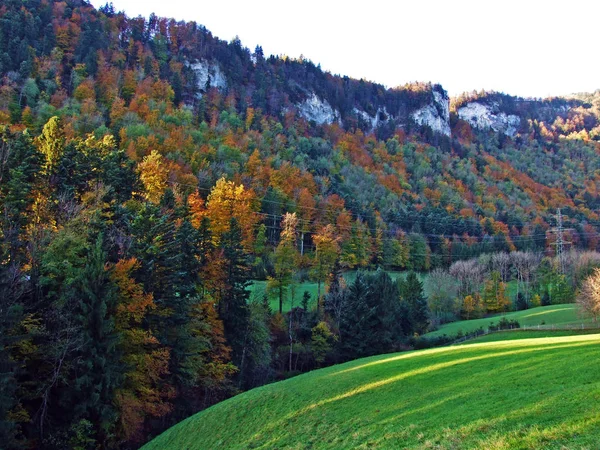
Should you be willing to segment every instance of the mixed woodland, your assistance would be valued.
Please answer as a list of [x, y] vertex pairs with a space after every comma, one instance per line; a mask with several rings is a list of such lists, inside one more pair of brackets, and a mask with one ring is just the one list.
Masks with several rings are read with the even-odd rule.
[[[440, 87], [421, 82], [391, 88], [326, 72], [307, 59], [265, 55], [259, 46], [251, 52], [238, 39], [223, 42], [199, 24], [158, 17], [130, 17], [108, 5], [99, 10], [82, 0], [4, 0], [0, 6], [0, 448], [135, 448], [175, 423], [236, 393], [308, 370], [360, 357], [430, 345], [422, 335], [440, 324], [535, 306], [572, 302], [583, 279], [599, 266], [600, 218], [600, 92], [555, 99], [522, 99], [494, 92], [473, 92], [451, 100], [450, 108], [451, 137], [411, 121], [410, 112], [430, 102]], [[515, 136], [476, 128], [458, 117], [457, 107], [472, 101], [493, 103], [521, 120]], [[314, 93], [340, 112], [340, 121], [320, 125], [299, 115], [296, 105]], [[193, 65], [200, 60], [220, 66], [227, 86], [200, 85]], [[383, 120], [373, 130], [356, 110], [379, 115], [382, 108], [395, 120]], [[250, 296], [253, 280], [266, 280], [269, 293]], [[299, 288], [307, 280], [318, 284], [317, 299]], [[279, 308], [270, 308], [269, 297], [277, 298]], [[427, 290], [418, 274], [427, 273]], [[342, 275], [356, 270], [351, 282]]]

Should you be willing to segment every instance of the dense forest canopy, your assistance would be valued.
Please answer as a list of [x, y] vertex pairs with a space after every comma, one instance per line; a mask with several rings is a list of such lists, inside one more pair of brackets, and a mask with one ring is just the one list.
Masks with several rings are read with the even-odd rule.
[[[84, 1], [6, 0], [0, 7], [0, 439], [8, 448], [133, 448], [173, 423], [234, 393], [289, 374], [356, 357], [399, 348], [436, 321], [507, 309], [502, 285], [512, 277], [501, 270], [512, 266], [526, 292], [520, 301], [526, 306], [553, 292], [565, 300], [576, 286], [580, 272], [564, 275], [547, 266], [557, 251], [557, 209], [561, 209], [566, 249], [597, 251], [599, 242], [600, 134], [600, 91], [567, 99], [522, 99], [499, 93], [475, 92], [450, 100], [441, 86], [421, 82], [387, 89], [380, 84], [329, 74], [308, 60], [264, 55], [260, 47], [250, 51], [237, 39], [222, 42], [201, 25], [153, 16], [132, 18], [108, 5], [97, 10]], [[457, 307], [423, 295], [423, 286], [413, 273], [394, 282], [384, 271], [358, 275], [348, 287], [340, 274], [347, 270], [375, 268], [435, 272], [467, 283], [443, 301], [461, 297]], [[310, 308], [307, 296], [285, 315], [282, 308], [301, 279], [318, 283], [317, 309]], [[279, 299], [279, 313], [270, 311], [267, 301], [249, 301], [248, 284], [253, 280], [266, 280]], [[533, 277], [522, 278], [522, 261], [531, 261], [555, 278], [534, 287]], [[518, 251], [508, 265], [472, 262], [480, 255]], [[482, 278], [469, 279], [474, 272], [489, 275], [489, 287]]]

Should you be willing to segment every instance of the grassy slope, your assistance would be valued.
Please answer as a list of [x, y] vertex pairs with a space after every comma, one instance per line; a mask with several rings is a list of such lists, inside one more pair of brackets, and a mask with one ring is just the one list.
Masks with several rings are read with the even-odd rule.
[[[516, 319], [523, 326], [536, 326], [540, 325], [540, 328], [546, 328], [572, 326], [576, 326], [582, 323], [586, 325], [592, 325], [592, 319], [582, 319], [575, 304], [564, 304], [562, 305], [554, 305], [534, 308], [527, 310], [508, 313], [504, 315], [507, 319]], [[480, 319], [467, 320], [455, 322], [443, 325], [435, 331], [425, 335], [430, 337], [445, 335], [451, 336], [455, 335], [460, 331], [465, 332], [472, 331], [481, 327], [487, 329], [491, 322], [497, 323], [503, 316], [497, 314], [497, 316]]]
[[281, 382], [255, 389], [221, 403], [178, 424], [147, 445], [144, 449], [184, 448], [188, 449], [245, 448], [461, 448], [594, 448], [600, 440], [600, 381], [598, 363], [600, 356], [600, 334], [516, 340], [465, 345], [367, 358], [309, 373]]
[[457, 345], [466, 345], [474, 343], [492, 342], [510, 340], [514, 340], [536, 338], [559, 337], [568, 336], [574, 336], [592, 334], [596, 334], [600, 331], [598, 329], [578, 330], [543, 330], [510, 330], [495, 332], [467, 340]]

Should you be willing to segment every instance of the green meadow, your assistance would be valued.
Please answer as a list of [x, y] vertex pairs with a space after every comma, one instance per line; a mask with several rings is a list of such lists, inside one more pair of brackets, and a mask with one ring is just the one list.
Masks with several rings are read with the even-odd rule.
[[492, 324], [496, 324], [504, 317], [508, 320], [517, 320], [522, 327], [538, 327], [542, 329], [565, 328], [572, 328], [581, 326], [588, 327], [593, 326], [594, 323], [591, 318], [585, 318], [580, 315], [578, 307], [574, 304], [560, 304], [533, 308], [522, 311], [517, 311], [485, 318], [459, 321], [442, 325], [438, 330], [426, 334], [427, 337], [433, 337], [445, 335], [454, 336], [481, 328], [485, 330]]
[[598, 364], [600, 356], [600, 334], [590, 334], [487, 342], [370, 357], [316, 371], [252, 390], [220, 403], [181, 422], [146, 445], [143, 449], [237, 449], [260, 448], [321, 449], [406, 448], [429, 449], [530, 449], [597, 448], [600, 437], [600, 370]]
[[[292, 306], [292, 301], [294, 307], [300, 306], [305, 291], [310, 293], [310, 297], [309, 308], [316, 308], [318, 294], [318, 283], [310, 281], [305, 281], [295, 284], [293, 289], [294, 293], [292, 297], [292, 289], [288, 288], [288, 293], [283, 305], [283, 311], [286, 312], [290, 310]], [[278, 311], [279, 307], [278, 290], [268, 290], [268, 282], [263, 280], [253, 280], [248, 289], [251, 293], [250, 297], [252, 301], [261, 301], [266, 293], [268, 297], [270, 307], [272, 311]], [[343, 274], [344, 280], [349, 284], [355, 280], [357, 271], [348, 271]], [[405, 277], [408, 272], [404, 271], [388, 271], [388, 273], [394, 281], [400, 276]], [[325, 295], [327, 288], [327, 283], [321, 283], [321, 295]], [[416, 274], [422, 282], [427, 279], [427, 274]]]
[[533, 330], [509, 330], [499, 331], [476, 337], [456, 345], [466, 345], [476, 343], [490, 342], [536, 338], [575, 336], [591, 334], [598, 334], [600, 330], [596, 329], [578, 330], [551, 330], [547, 329]]

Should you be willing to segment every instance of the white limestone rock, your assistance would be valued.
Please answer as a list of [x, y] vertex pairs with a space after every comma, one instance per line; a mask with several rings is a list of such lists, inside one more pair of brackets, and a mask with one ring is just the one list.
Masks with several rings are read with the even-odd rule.
[[207, 81], [210, 88], [215, 87], [221, 90], [227, 89], [227, 82], [225, 76], [217, 63], [210, 63], [205, 60], [201, 60], [189, 65], [195, 73], [197, 78], [197, 86], [201, 91], [205, 91], [207, 86]]
[[430, 103], [415, 111], [411, 115], [412, 119], [419, 125], [427, 125], [435, 132], [449, 136], [451, 135], [451, 131], [449, 121], [449, 98], [444, 94], [434, 89], [433, 94], [433, 101]]
[[371, 132], [377, 128], [381, 124], [385, 123], [394, 118], [389, 115], [385, 107], [377, 109], [375, 116], [372, 116], [366, 112], [357, 108], [352, 109], [354, 113], [361, 118], [366, 122], [370, 124], [370, 130]]
[[340, 122], [340, 114], [337, 110], [333, 109], [329, 103], [325, 100], [320, 99], [315, 93], [312, 93], [306, 100], [296, 105], [300, 115], [309, 121], [315, 121], [318, 125], [327, 124], [331, 124], [335, 122]]
[[498, 104], [494, 103], [490, 105], [485, 105], [478, 102], [470, 102], [458, 109], [458, 114], [459, 118], [466, 121], [473, 127], [481, 129], [491, 129], [496, 132], [500, 132], [512, 138], [517, 132], [520, 122], [520, 117], [511, 114], [509, 115], [503, 112], [499, 112]]

